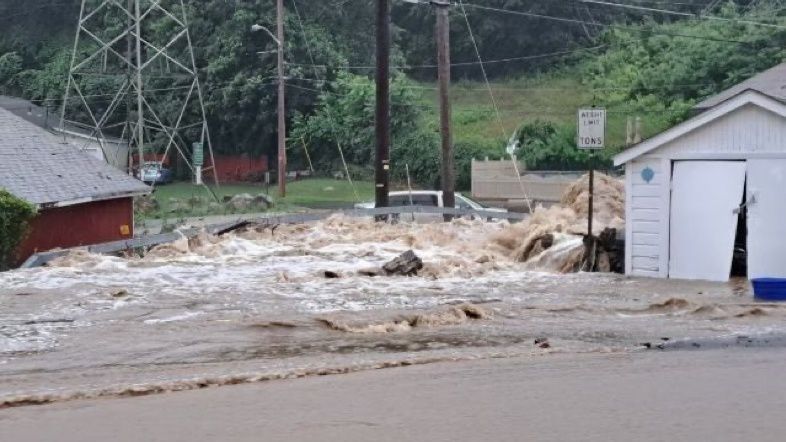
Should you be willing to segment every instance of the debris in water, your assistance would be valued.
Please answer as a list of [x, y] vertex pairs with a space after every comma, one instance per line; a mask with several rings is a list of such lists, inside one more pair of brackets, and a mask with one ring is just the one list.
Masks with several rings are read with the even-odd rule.
[[265, 329], [276, 328], [297, 328], [297, 325], [293, 323], [280, 321], [269, 321], [271, 322], [266, 322], [254, 324], [253, 323], [252, 327]]
[[548, 338], [542, 337], [543, 338], [539, 338], [535, 339], [534, 344], [535, 345], [539, 348], [543, 349], [547, 349], [551, 348], [551, 345]]
[[381, 269], [375, 268], [372, 268], [368, 269], [364, 269], [360, 270], [357, 272], [360, 276], [373, 277], [383, 276], [385, 272]]
[[460, 325], [473, 320], [483, 320], [488, 319], [492, 316], [481, 307], [471, 304], [465, 304], [442, 311], [431, 313], [424, 313], [377, 323], [369, 323], [352, 324], [329, 318], [320, 318], [316, 320], [332, 330], [350, 333], [365, 334], [390, 333], [406, 332], [416, 328], [429, 328]]
[[[508, 252], [515, 261], [527, 263], [530, 267], [555, 271], [564, 273], [580, 271], [587, 260], [586, 247], [583, 239], [588, 236], [587, 227], [588, 201], [588, 178], [585, 176], [568, 188], [561, 200], [561, 205], [547, 208], [537, 207], [527, 221], [513, 225], [497, 235], [491, 241]], [[597, 174], [595, 191], [594, 220], [592, 236], [601, 236], [602, 247], [595, 247], [591, 269], [604, 272], [621, 268], [621, 254], [609, 244], [616, 244], [616, 231], [624, 226], [625, 200], [624, 185], [620, 180], [601, 174]]]
[[753, 317], [757, 317], [766, 316], [767, 314], [766, 310], [757, 307], [746, 311], [744, 311], [734, 316], [737, 318]]
[[73, 319], [40, 319], [38, 320], [31, 320], [23, 322], [24, 325], [32, 325], [53, 324], [71, 324], [76, 321]]
[[330, 279], [336, 279], [341, 278], [341, 275], [339, 273], [332, 271], [324, 271], [323, 274], [325, 278]]
[[[404, 275], [438, 279], [449, 277], [473, 278], [497, 270], [506, 270], [514, 268], [552, 271], [565, 273], [581, 271], [585, 258], [583, 238], [587, 235], [586, 208], [586, 178], [571, 186], [562, 199], [562, 205], [548, 208], [538, 207], [524, 222], [512, 224], [508, 222], [485, 222], [481, 220], [456, 219], [451, 222], [427, 224], [409, 223], [390, 224], [336, 215], [320, 222], [282, 225], [254, 224], [232, 226], [219, 237], [203, 231], [193, 238], [182, 237], [174, 242], [155, 247], [142, 258], [130, 257], [124, 260], [160, 264], [197, 258], [230, 258], [252, 254], [264, 255], [263, 250], [276, 250], [289, 256], [303, 256], [311, 254], [360, 258], [367, 263], [387, 256], [390, 249], [398, 253], [411, 250], [385, 266], [383, 270], [357, 270], [352, 275], [369, 276]], [[604, 233], [605, 229], [621, 228], [624, 224], [622, 207], [619, 203], [624, 201], [623, 185], [616, 179], [600, 175], [598, 179], [595, 215], [595, 233], [603, 244], [616, 238], [616, 233]], [[69, 251], [67, 255], [52, 262], [53, 267], [91, 268], [107, 264], [106, 258], [84, 252]], [[620, 263], [604, 244], [593, 261], [593, 270], [606, 271], [618, 268]], [[306, 276], [289, 274], [283, 268], [280, 282], [305, 280]], [[323, 277], [327, 275], [312, 271], [308, 278]]]
[[383, 270], [389, 275], [414, 276], [424, 267], [423, 261], [411, 250], [409, 250], [393, 260], [387, 263], [383, 266]]
[[111, 293], [110, 296], [113, 298], [124, 298], [130, 296], [129, 292], [128, 291], [124, 289], [120, 289]]

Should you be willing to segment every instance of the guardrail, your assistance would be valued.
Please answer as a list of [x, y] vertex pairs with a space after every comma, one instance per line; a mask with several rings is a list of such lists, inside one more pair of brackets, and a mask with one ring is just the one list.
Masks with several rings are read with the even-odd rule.
[[253, 225], [272, 226], [286, 224], [298, 224], [321, 221], [335, 215], [341, 215], [355, 218], [370, 217], [380, 217], [398, 215], [413, 215], [420, 214], [462, 217], [475, 217], [487, 220], [497, 220], [520, 221], [527, 219], [530, 215], [519, 213], [511, 213], [483, 210], [456, 209], [418, 206], [370, 209], [358, 209], [329, 212], [317, 212], [297, 214], [286, 214], [247, 218], [240, 218], [234, 222], [212, 225], [201, 228], [188, 228], [169, 233], [155, 234], [131, 239], [75, 248], [39, 253], [31, 256], [20, 268], [33, 268], [42, 266], [60, 257], [64, 256], [73, 250], [86, 250], [91, 253], [102, 254], [108, 254], [137, 249], [152, 247], [163, 244], [170, 243], [182, 238], [192, 238], [204, 230], [212, 234], [222, 234], [246, 225]]

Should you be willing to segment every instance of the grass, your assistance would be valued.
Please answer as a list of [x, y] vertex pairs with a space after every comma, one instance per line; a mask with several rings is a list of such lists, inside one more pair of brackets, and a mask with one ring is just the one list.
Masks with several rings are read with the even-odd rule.
[[[289, 211], [304, 208], [331, 208], [349, 206], [356, 202], [355, 194], [348, 182], [329, 179], [308, 179], [288, 183], [286, 199], [277, 198], [277, 187], [254, 184], [234, 184], [209, 187], [219, 200], [241, 194], [249, 194], [253, 196], [263, 193], [272, 197], [275, 203], [273, 211]], [[156, 187], [154, 197], [160, 208], [154, 212], [139, 216], [143, 218], [180, 218], [249, 213], [262, 211], [259, 207], [246, 210], [235, 210], [225, 204], [216, 203], [211, 191], [202, 186], [197, 186], [190, 183], [179, 182]], [[373, 184], [369, 182], [356, 182], [355, 187], [360, 201], [372, 199], [374, 193]]]
[[[625, 145], [628, 117], [641, 116], [643, 124], [643, 136], [647, 138], [665, 129], [668, 125], [656, 114], [644, 114], [628, 113], [626, 104], [606, 104], [614, 99], [592, 91], [589, 87], [582, 85], [580, 78], [567, 76], [542, 75], [517, 79], [498, 81], [490, 84], [500, 114], [501, 126], [485, 83], [479, 82], [457, 82], [452, 86], [451, 93], [453, 108], [454, 138], [455, 142], [494, 142], [505, 143], [510, 135], [524, 124], [537, 120], [543, 120], [563, 124], [575, 124], [577, 109], [595, 104], [608, 110], [607, 133], [608, 145], [620, 147]], [[424, 104], [437, 106], [437, 94], [433, 83], [424, 83]], [[426, 112], [425, 117], [431, 125], [438, 128], [438, 115], [435, 108], [435, 112]]]
[[[288, 184], [288, 196], [280, 201], [291, 206], [314, 207], [326, 207], [348, 205], [361, 201], [374, 199], [374, 183], [364, 181], [354, 182], [354, 190], [346, 180], [318, 179], [308, 179]], [[357, 200], [355, 193], [357, 191]]]

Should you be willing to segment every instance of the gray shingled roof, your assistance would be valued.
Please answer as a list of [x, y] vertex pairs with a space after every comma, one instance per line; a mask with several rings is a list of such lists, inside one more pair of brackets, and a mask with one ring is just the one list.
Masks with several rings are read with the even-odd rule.
[[43, 205], [79, 200], [87, 198], [99, 200], [150, 192], [150, 188], [138, 180], [81, 151], [72, 145], [65, 144], [62, 139], [0, 107], [0, 187], [14, 195], [34, 204]]
[[756, 91], [780, 101], [786, 102], [786, 63], [782, 63], [772, 68], [761, 73], [697, 104], [694, 108], [702, 110], [712, 108], [723, 102], [748, 90]]

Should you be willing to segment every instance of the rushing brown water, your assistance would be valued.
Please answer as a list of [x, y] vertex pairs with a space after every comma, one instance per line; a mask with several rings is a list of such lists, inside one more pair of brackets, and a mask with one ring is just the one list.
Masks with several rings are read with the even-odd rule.
[[[126, 259], [74, 253], [46, 268], [0, 273], [0, 407], [106, 395], [130, 395], [447, 360], [559, 353], [616, 352], [690, 344], [777, 337], [786, 331], [786, 306], [754, 303], [745, 284], [719, 284], [627, 279], [618, 275], [575, 274], [558, 275], [547, 268], [581, 244], [570, 238], [530, 263], [517, 263], [511, 236], [519, 231], [507, 224], [462, 221], [429, 225], [385, 225], [335, 218], [322, 223], [245, 232], [221, 238], [203, 237], [158, 248], [143, 258]], [[427, 264], [419, 277], [366, 277], [358, 271], [376, 267], [412, 248]], [[338, 273], [339, 278], [327, 279], [324, 272]]]

